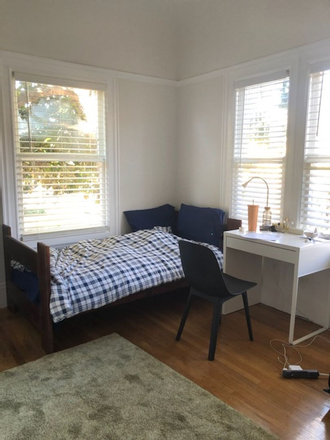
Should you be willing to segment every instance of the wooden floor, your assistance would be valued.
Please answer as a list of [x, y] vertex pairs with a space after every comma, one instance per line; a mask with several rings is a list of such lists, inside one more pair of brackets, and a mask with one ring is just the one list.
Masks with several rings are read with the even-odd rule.
[[[207, 361], [210, 325], [212, 309], [208, 303], [198, 299], [194, 303], [180, 342], [175, 342], [175, 335], [179, 324], [185, 301], [185, 295], [174, 293], [144, 300], [100, 311], [94, 314], [77, 317], [67, 321], [58, 330], [57, 337], [58, 349], [64, 349], [115, 332], [119, 334], [221, 399], [265, 428], [278, 435], [280, 439], [300, 440], [323, 439], [330, 439], [330, 395], [322, 390], [327, 387], [327, 378], [320, 376], [318, 380], [295, 379], [285, 379], [281, 377], [282, 366], [277, 359], [278, 355], [271, 349], [269, 342], [273, 339], [287, 340], [289, 321], [288, 315], [263, 305], [250, 307], [255, 342], [249, 342], [244, 313], [240, 311], [223, 317], [216, 354], [215, 362]], [[40, 347], [38, 334], [20, 314], [12, 314], [5, 309], [0, 309], [0, 370], [5, 370], [39, 358], [45, 354]], [[315, 369], [327, 374], [330, 369], [330, 344], [318, 338], [311, 346], [300, 350], [303, 356], [302, 367]], [[296, 337], [312, 328], [311, 324], [298, 319]], [[297, 363], [297, 357], [292, 352], [291, 364]], [[330, 332], [321, 334], [330, 341]]]

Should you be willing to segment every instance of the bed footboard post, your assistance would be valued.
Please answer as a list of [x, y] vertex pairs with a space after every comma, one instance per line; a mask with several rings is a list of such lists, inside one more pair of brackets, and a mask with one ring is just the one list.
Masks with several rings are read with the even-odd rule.
[[238, 219], [236, 219], [228, 218], [227, 221], [226, 229], [227, 231], [239, 229], [242, 225], [242, 220]]
[[10, 294], [10, 290], [8, 286], [8, 281], [10, 280], [11, 276], [11, 259], [8, 253], [7, 252], [7, 248], [6, 244], [7, 242], [6, 237], [11, 237], [11, 228], [3, 223], [2, 228], [3, 235], [4, 257], [5, 270], [6, 290], [7, 307], [12, 313], [17, 312], [18, 308]]
[[38, 272], [40, 292], [40, 326], [41, 330], [42, 346], [46, 353], [54, 353], [54, 344], [53, 323], [50, 312], [50, 256], [49, 247], [42, 243], [38, 243]]

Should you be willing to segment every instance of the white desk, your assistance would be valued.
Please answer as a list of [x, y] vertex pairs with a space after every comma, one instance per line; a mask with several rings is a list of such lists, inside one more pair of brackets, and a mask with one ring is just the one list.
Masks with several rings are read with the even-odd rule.
[[[233, 249], [293, 264], [294, 271], [293, 280], [291, 310], [289, 333], [289, 343], [295, 345], [328, 329], [328, 327], [324, 327], [297, 340], [294, 340], [294, 335], [298, 290], [298, 286], [299, 278], [308, 275], [330, 268], [330, 242], [307, 242], [299, 236], [287, 233], [279, 234], [281, 233], [241, 233], [238, 231], [229, 231], [224, 233], [224, 272], [226, 272], [227, 251]], [[330, 295], [328, 295], [328, 302], [327, 306], [329, 311], [329, 301]], [[277, 241], [270, 241], [273, 237]]]

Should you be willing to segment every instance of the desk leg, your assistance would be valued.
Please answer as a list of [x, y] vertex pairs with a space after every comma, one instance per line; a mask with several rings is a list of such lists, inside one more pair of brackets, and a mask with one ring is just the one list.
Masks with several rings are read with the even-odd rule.
[[326, 327], [321, 328], [300, 338], [296, 340], [293, 339], [294, 337], [295, 322], [298, 292], [298, 284], [299, 280], [298, 275], [298, 264], [294, 264], [294, 274], [292, 294], [292, 299], [291, 312], [289, 332], [289, 344], [296, 345], [321, 333], [329, 329]]
[[294, 343], [293, 337], [294, 338], [295, 323], [296, 311], [297, 304], [298, 288], [298, 265], [297, 262], [294, 266], [293, 282], [292, 295], [291, 314], [290, 318], [289, 337], [289, 343], [292, 344]]

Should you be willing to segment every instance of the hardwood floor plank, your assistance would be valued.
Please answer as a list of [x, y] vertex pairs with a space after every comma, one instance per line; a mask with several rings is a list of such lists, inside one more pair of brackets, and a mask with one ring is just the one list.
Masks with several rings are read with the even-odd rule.
[[[212, 313], [212, 305], [199, 299], [194, 302], [180, 341], [175, 340], [187, 296], [174, 293], [127, 304], [106, 310], [101, 310], [92, 315], [77, 316], [61, 324], [56, 335], [56, 345], [58, 349], [64, 349], [116, 332], [258, 423], [278, 435], [280, 439], [318, 440], [330, 438], [330, 395], [322, 391], [327, 385], [327, 378], [321, 375], [318, 380], [296, 379], [283, 379], [282, 374], [283, 365], [277, 360], [278, 354], [270, 347], [269, 340], [276, 339], [287, 341], [289, 325], [289, 315], [266, 306], [260, 305], [250, 307], [254, 341], [249, 341], [244, 312], [240, 311], [223, 317], [214, 362], [207, 361]], [[0, 371], [5, 370], [43, 356], [38, 334], [22, 316], [2, 309], [0, 313]], [[330, 370], [330, 344], [318, 337], [311, 346], [299, 349], [303, 358], [301, 364], [304, 368], [311, 368], [326, 373]], [[309, 331], [315, 325], [297, 318], [296, 337]], [[293, 350], [289, 350], [291, 365], [300, 359]], [[330, 341], [330, 332], [320, 335]]]

